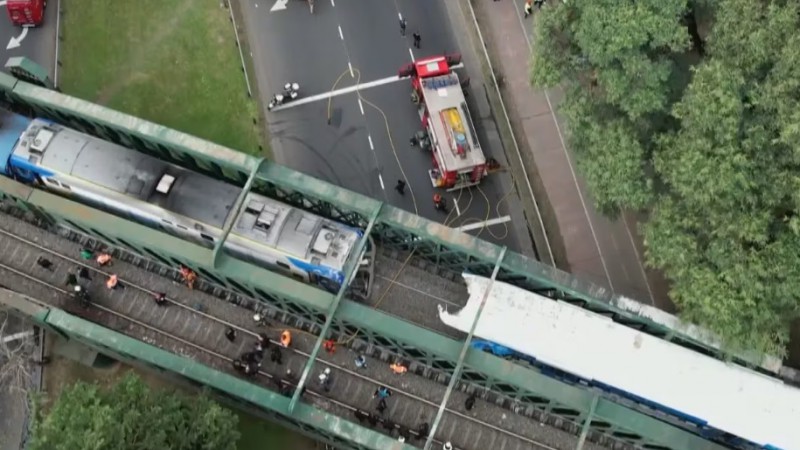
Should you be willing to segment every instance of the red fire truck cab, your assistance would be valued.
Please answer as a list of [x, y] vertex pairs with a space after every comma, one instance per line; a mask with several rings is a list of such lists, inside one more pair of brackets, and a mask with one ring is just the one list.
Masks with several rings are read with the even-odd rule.
[[6, 7], [11, 23], [17, 26], [28, 27], [34, 27], [39, 25], [43, 22], [44, 16], [44, 12], [46, 5], [46, 0], [6, 0]]
[[487, 162], [477, 138], [477, 134], [470, 114], [458, 75], [452, 70], [452, 66], [459, 64], [461, 60], [460, 55], [449, 55], [422, 59], [401, 69], [400, 76], [411, 76], [412, 89], [412, 100], [417, 104], [423, 128], [429, 136], [434, 168], [428, 171], [433, 186], [453, 190], [476, 185], [488, 174]]

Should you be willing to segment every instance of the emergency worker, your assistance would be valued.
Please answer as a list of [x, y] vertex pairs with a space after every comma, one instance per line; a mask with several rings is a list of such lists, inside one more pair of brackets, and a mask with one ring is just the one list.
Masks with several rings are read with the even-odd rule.
[[281, 335], [280, 340], [281, 345], [285, 348], [289, 347], [291, 343], [291, 334], [289, 330], [284, 330]]

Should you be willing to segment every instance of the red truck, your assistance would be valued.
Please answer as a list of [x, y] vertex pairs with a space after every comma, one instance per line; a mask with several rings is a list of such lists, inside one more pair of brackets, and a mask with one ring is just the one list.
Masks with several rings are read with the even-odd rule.
[[44, 12], [46, 5], [46, 0], [6, 0], [6, 7], [11, 23], [17, 26], [28, 27], [33, 27], [38, 26], [43, 22], [44, 16]]

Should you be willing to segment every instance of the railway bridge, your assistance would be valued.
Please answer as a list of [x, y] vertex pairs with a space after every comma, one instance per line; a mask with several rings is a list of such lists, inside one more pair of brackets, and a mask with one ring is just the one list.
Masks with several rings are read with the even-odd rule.
[[[101, 354], [134, 364], [195, 387], [205, 387], [222, 400], [295, 429], [342, 449], [382, 449], [441, 448], [442, 442], [451, 441], [456, 449], [566, 449], [576, 448], [723, 449], [653, 411], [594, 390], [546, 376], [533, 366], [504, 359], [470, 348], [471, 336], [446, 327], [438, 321], [437, 304], [464, 305], [469, 297], [459, 275], [465, 271], [486, 276], [603, 314], [618, 322], [712, 355], [721, 355], [718, 345], [697, 329], [669, 316], [514, 252], [374, 200], [275, 164], [36, 85], [36, 77], [28, 73], [24, 80], [0, 73], [0, 93], [4, 107], [32, 117], [41, 117], [244, 187], [236, 209], [250, 190], [362, 229], [377, 245], [370, 298], [354, 298], [345, 284], [338, 293], [329, 293], [231, 257], [215, 248], [210, 250], [171, 235], [6, 178], [0, 178], [0, 302], [28, 316], [63, 341], [89, 346]], [[63, 280], [79, 266], [87, 268], [92, 278], [103, 279], [111, 270], [80, 258], [81, 248], [104, 249], [114, 254], [114, 269], [125, 289], [107, 290], [99, 280], [90, 289], [92, 305], [86, 309], [68, 301]], [[295, 330], [293, 345], [284, 351], [282, 364], [265, 363], [257, 377], [242, 378], [230, 362], [253, 344], [258, 333], [265, 333], [274, 341], [283, 329]], [[370, 422], [360, 411], [374, 412], [373, 392], [382, 384], [395, 392], [383, 417]], [[190, 266], [201, 278], [193, 291], [178, 282], [178, 265]], [[773, 365], [777, 362], [755, 355], [736, 356], [754, 367]], [[410, 367], [407, 374], [394, 375], [387, 366], [400, 358]], [[332, 381], [330, 390], [321, 389], [316, 376], [329, 367]], [[340, 344], [334, 354], [321, 351], [323, 340], [331, 338]], [[156, 292], [167, 293], [167, 306], [157, 306], [151, 296]], [[356, 368], [352, 361], [358, 353], [367, 356], [367, 368]], [[42, 255], [55, 264], [46, 271], [34, 263]], [[463, 405], [468, 396], [476, 396], [475, 407], [467, 411]], [[266, 325], [253, 322], [254, 312], [267, 317]], [[360, 261], [348, 261], [348, 281]], [[233, 342], [223, 336], [229, 327], [238, 333]], [[429, 423], [430, 433], [418, 433], [419, 424]]]

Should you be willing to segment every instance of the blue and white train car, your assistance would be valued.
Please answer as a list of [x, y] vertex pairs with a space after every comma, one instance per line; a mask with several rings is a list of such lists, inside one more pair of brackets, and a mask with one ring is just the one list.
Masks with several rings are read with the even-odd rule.
[[[0, 174], [42, 187], [52, 192], [164, 231], [212, 248], [222, 231], [242, 188], [42, 119], [29, 119], [0, 109]], [[230, 254], [336, 293], [345, 279], [344, 266], [363, 232], [250, 191], [245, 198], [243, 208], [234, 219], [234, 225], [223, 249]]]
[[[583, 383], [655, 408], [680, 420], [688, 430], [735, 447], [792, 450], [800, 450], [800, 390], [779, 380], [738, 365], [724, 362], [614, 322], [609, 318], [567, 303], [553, 300], [503, 282], [494, 282], [474, 335], [481, 338], [476, 347], [504, 356], [507, 350], [519, 353], [524, 359], [535, 362], [547, 375], [568, 374]], [[466, 333], [470, 329], [490, 281], [486, 278], [464, 273], [470, 297], [464, 308], [456, 313], [449, 313], [443, 306], [439, 306], [440, 319], [447, 325]]]

